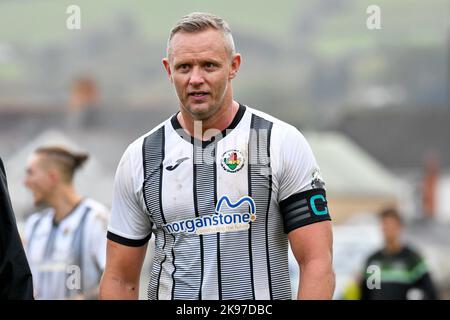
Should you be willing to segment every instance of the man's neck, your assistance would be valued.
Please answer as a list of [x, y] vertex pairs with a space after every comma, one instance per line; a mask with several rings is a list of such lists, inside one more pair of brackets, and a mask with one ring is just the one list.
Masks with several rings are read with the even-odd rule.
[[215, 135], [229, 127], [239, 109], [239, 104], [235, 101], [231, 101], [229, 104], [219, 109], [219, 111], [210, 117], [206, 119], [202, 120], [196, 120], [192, 118], [189, 114], [182, 109], [178, 114], [177, 118], [182, 128], [189, 133], [189, 134], [197, 139], [206, 141]]
[[397, 242], [387, 243], [385, 246], [384, 251], [388, 254], [394, 254], [400, 252], [403, 248], [403, 246], [401, 242], [395, 241]]
[[54, 218], [54, 222], [58, 223], [73, 211], [77, 205], [81, 202], [81, 196], [76, 192], [72, 186], [63, 186], [56, 192], [55, 192], [53, 197], [49, 203], [54, 210], [55, 214]]

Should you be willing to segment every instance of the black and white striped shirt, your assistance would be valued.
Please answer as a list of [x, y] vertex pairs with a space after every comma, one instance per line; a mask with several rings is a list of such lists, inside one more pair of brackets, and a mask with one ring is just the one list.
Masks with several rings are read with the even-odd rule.
[[240, 105], [239, 110], [229, 127], [209, 141], [199, 141], [187, 135], [179, 123], [175, 115], [132, 143], [125, 152], [118, 167], [115, 179], [112, 213], [108, 231], [108, 239], [128, 246], [142, 246], [155, 234], [155, 252], [148, 289], [148, 299], [291, 299], [291, 293], [288, 266], [288, 246], [287, 233], [294, 229], [312, 223], [330, 219], [326, 205], [325, 194], [316, 161], [308, 144], [301, 133], [292, 126], [256, 110]]
[[106, 257], [106, 226], [109, 214], [109, 210], [102, 204], [90, 198], [85, 198], [65, 217], [58, 224], [54, 224], [54, 208], [48, 208], [29, 217], [25, 227], [26, 252], [33, 276], [36, 299], [68, 299], [80, 294], [85, 294], [87, 298], [98, 286], [104, 269]]

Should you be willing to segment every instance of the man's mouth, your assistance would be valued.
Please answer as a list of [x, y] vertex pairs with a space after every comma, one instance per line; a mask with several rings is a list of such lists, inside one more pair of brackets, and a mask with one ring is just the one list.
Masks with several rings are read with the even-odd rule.
[[189, 96], [198, 97], [203, 97], [209, 94], [208, 92], [204, 91], [194, 91], [196, 92], [191, 92], [190, 91]]

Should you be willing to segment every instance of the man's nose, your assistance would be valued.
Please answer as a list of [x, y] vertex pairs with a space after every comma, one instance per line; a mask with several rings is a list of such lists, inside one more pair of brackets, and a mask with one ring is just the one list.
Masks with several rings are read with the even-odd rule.
[[189, 83], [194, 86], [196, 86], [200, 85], [204, 83], [204, 78], [202, 70], [198, 67], [194, 67], [191, 73], [191, 75]]

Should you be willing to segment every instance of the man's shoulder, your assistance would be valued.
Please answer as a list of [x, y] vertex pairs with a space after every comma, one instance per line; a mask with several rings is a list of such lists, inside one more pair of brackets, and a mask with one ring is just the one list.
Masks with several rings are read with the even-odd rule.
[[102, 203], [98, 201], [91, 198], [87, 198], [84, 200], [84, 204], [92, 210], [90, 211], [96, 214], [108, 215], [109, 213], [109, 209]]
[[168, 119], [162, 122], [146, 133], [142, 135], [133, 141], [130, 145], [130, 147], [132, 146], [137, 147], [135, 146], [141, 147], [144, 140], [148, 137], [154, 134], [160, 130], [161, 128], [170, 123], [170, 120], [171, 118]]
[[51, 208], [46, 208], [40, 211], [37, 211], [33, 213], [26, 219], [25, 224], [25, 229], [26, 229], [31, 226], [33, 226], [39, 221], [46, 219], [51, 220], [53, 217], [53, 209]]
[[418, 250], [410, 245], [405, 245], [405, 246], [402, 251], [402, 255], [407, 259], [411, 260], [412, 263], [414, 263], [422, 260], [422, 257], [419, 251], [420, 250]]
[[38, 211], [33, 212], [29, 217], [28, 219], [36, 219], [46, 217], [53, 217], [53, 215], [54, 209], [50, 207], [46, 207]]
[[124, 156], [129, 157], [136, 154], [140, 156], [142, 155], [142, 146], [146, 138], [156, 133], [157, 132], [166, 125], [171, 123], [170, 122], [171, 116], [170, 118], [162, 122], [151, 130], [137, 138], [132, 142], [129, 144], [124, 153]]
[[89, 223], [86, 225], [92, 225], [92, 223], [100, 222], [104, 227], [105, 231], [106, 230], [107, 222], [109, 218], [110, 214], [110, 211], [105, 205], [98, 201], [91, 198], [86, 198], [84, 201], [84, 205], [90, 208], [89, 212], [88, 221]]
[[292, 125], [269, 114], [260, 110], [245, 105], [248, 111], [252, 114], [256, 116], [272, 123], [273, 123], [273, 125], [285, 128], [293, 129], [297, 129]]
[[378, 249], [368, 256], [366, 260], [368, 264], [375, 262], [379, 260], [383, 260], [384, 258], [384, 254], [382, 249]]
[[291, 148], [293, 143], [302, 148], [308, 144], [306, 139], [302, 132], [297, 128], [293, 125], [277, 118], [259, 110], [252, 108], [246, 106], [249, 112], [254, 115], [260, 118], [272, 123], [271, 130], [272, 141], [276, 143], [273, 144], [286, 149], [287, 150]]

